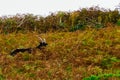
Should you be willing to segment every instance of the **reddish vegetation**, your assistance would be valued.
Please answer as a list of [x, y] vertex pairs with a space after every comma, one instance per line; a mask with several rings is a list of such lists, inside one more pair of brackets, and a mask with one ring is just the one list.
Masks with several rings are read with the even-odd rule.
[[[41, 79], [50, 80], [48, 79], [55, 80], [53, 79], [60, 80], [70, 80], [68, 79], [76, 80], [80, 80], [84, 78], [88, 77], [92, 75], [108, 74], [110, 73], [115, 74], [119, 74], [120, 72], [120, 56], [119, 52], [120, 48], [120, 28], [116, 26], [117, 27], [110, 27], [99, 29], [100, 30], [92, 29], [90, 28], [83, 31], [67, 32], [58, 32], [42, 34], [39, 34], [35, 32], [33, 33], [29, 33], [29, 32], [24, 34], [22, 33], [13, 33], [5, 35], [6, 34], [1, 34], [0, 37], [0, 49], [1, 53], [0, 58], [0, 77], [1, 79], [22, 80], [36, 80]], [[34, 47], [39, 44], [39, 39], [34, 35], [38, 35], [45, 38], [48, 44], [45, 48], [41, 50], [37, 49], [29, 55], [28, 52], [20, 53], [13, 57], [9, 53], [13, 50], [17, 48], [23, 48]], [[117, 77], [111, 77], [114, 79], [120, 79]]]

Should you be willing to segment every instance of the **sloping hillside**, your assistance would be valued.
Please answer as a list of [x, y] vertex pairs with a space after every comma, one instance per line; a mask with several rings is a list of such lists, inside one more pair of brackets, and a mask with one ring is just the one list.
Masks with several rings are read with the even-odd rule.
[[[22, 80], [82, 80], [80, 79], [87, 80], [97, 80], [101, 79], [103, 80], [107, 78], [108, 79], [119, 80], [120, 78], [120, 28], [118, 27], [105, 27], [107, 28], [97, 29], [88, 29], [83, 31], [67, 32], [57, 32], [51, 33], [39, 34], [35, 32], [21, 33], [13, 33], [5, 35], [6, 34], [0, 34], [0, 77], [1, 79]], [[12, 51], [17, 48], [23, 48], [34, 47], [38, 45], [39, 43], [39, 39], [35, 36], [38, 35], [47, 40], [48, 46], [41, 50], [36, 49], [32, 54], [28, 54], [28, 52], [20, 53], [15, 56], [14, 57], [9, 55], [11, 51]]]

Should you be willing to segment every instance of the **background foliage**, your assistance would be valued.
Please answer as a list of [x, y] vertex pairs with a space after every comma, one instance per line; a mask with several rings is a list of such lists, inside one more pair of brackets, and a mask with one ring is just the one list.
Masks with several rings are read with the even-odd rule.
[[56, 13], [52, 13], [49, 15], [45, 17], [41, 16], [36, 16], [32, 14], [17, 14], [14, 16], [9, 17], [5, 16], [0, 18], [0, 32], [3, 33], [19, 32], [20, 31], [24, 32], [29, 31], [36, 31], [41, 33], [42, 32], [59, 31], [73, 31], [77, 30], [82, 29], [82, 30], [88, 27], [98, 28], [102, 28], [109, 24], [116, 24], [116, 22], [119, 26], [119, 17], [120, 19], [119, 11], [115, 10], [113, 10], [113, 11], [98, 7], [99, 6], [94, 6], [96, 7], [84, 8], [71, 12], [64, 12], [60, 11]]

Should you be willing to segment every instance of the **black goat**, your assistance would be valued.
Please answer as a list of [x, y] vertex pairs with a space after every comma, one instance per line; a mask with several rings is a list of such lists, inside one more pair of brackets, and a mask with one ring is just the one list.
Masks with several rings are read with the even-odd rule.
[[43, 47], [49, 45], [47, 44], [45, 39], [43, 40], [40, 38], [39, 38], [41, 41], [39, 45], [37, 47], [33, 48], [28, 48], [16, 49], [9, 54], [13, 56], [20, 52], [25, 52], [26, 50], [29, 54], [30, 53], [34, 50], [32, 49], [41, 49]]

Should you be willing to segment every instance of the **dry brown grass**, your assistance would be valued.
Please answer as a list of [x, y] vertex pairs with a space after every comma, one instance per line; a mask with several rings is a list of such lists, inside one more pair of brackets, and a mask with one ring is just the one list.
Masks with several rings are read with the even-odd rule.
[[[13, 33], [5, 35], [4, 34], [0, 34], [0, 77], [1, 79], [14, 80], [80, 80], [86, 77], [88, 77], [92, 75], [97, 75], [107, 73], [113, 73], [113, 74], [119, 71], [120, 73], [120, 50], [120, 28], [118, 27], [109, 27], [97, 30], [93, 29], [88, 29], [84, 31], [68, 32], [57, 32], [53, 33], [39, 34], [35, 32], [33, 33], [25, 33], [27, 34], [20, 33], [16, 33], [18, 34]], [[47, 39], [48, 45], [45, 49], [41, 50], [37, 50], [31, 54], [26, 53], [28, 52], [22, 53], [20, 53], [13, 57], [8, 54], [13, 50], [17, 48], [21, 48], [34, 47], [38, 45], [39, 41], [37, 37], [34, 35], [38, 35]]]

